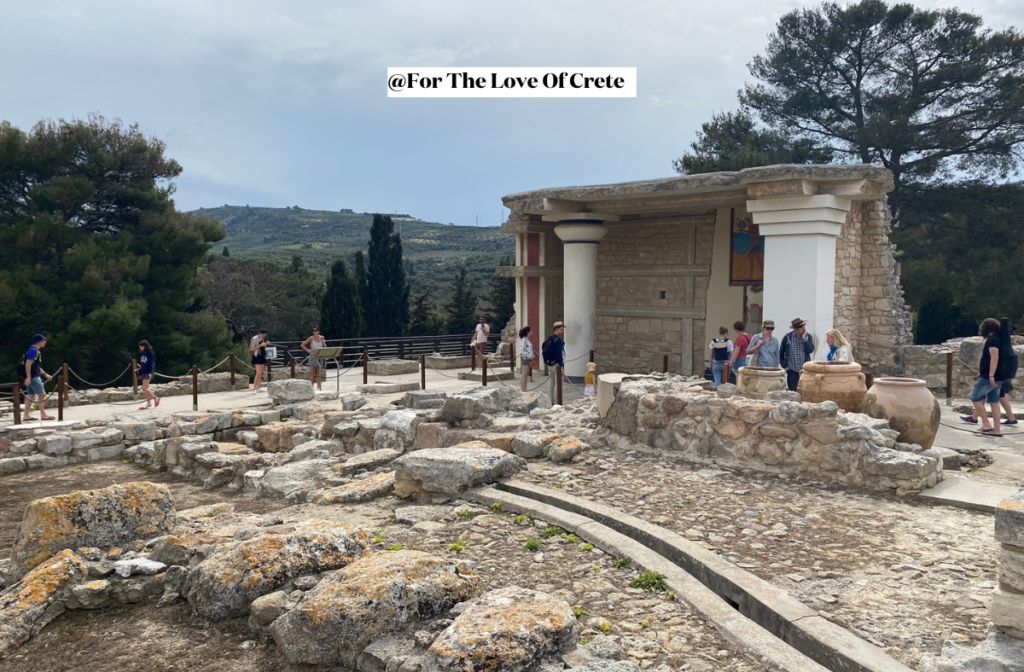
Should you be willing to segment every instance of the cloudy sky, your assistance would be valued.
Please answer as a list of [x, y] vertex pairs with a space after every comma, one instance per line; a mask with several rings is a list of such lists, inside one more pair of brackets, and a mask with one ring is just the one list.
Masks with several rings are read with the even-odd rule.
[[[168, 154], [184, 165], [176, 198], [180, 209], [232, 204], [409, 213], [431, 221], [495, 225], [504, 217], [500, 196], [533, 188], [669, 177], [672, 164], [714, 110], [732, 109], [751, 57], [761, 52], [778, 17], [795, 8], [816, 3], [793, 0], [637, 0], [410, 1], [356, 2], [241, 0], [0, 0], [0, 117], [26, 129], [39, 119], [83, 117], [93, 111], [134, 124], [167, 142]], [[633, 99], [387, 99], [386, 74], [388, 66], [629, 66], [638, 68], [638, 96]], [[1024, 3], [1019, 0], [967, 0], [959, 8], [981, 14], [989, 27], [1024, 26]], [[918, 6], [950, 6], [948, 1], [918, 0]]]

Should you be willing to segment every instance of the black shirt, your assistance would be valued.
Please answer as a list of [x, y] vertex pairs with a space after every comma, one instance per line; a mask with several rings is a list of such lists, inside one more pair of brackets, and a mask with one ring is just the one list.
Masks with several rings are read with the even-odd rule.
[[[979, 371], [980, 377], [986, 379], [990, 378], [991, 360], [990, 348], [994, 348], [1001, 353], [1001, 340], [996, 336], [989, 336], [985, 342], [980, 360]], [[1003, 368], [1003, 361], [998, 361], [995, 379], [1000, 380], [1000, 372]]]

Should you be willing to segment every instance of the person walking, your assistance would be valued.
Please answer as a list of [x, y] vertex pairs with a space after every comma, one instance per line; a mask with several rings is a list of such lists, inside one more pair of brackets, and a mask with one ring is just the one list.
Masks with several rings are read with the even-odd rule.
[[833, 329], [826, 332], [826, 342], [829, 347], [829, 352], [827, 356], [828, 361], [856, 363], [852, 353], [852, 346], [839, 330]]
[[527, 392], [528, 379], [532, 366], [535, 355], [532, 343], [529, 338], [531, 327], [525, 326], [519, 332], [520, 343], [519, 344], [519, 349], [521, 365], [521, 391]]
[[790, 391], [796, 391], [804, 363], [810, 361], [814, 348], [813, 337], [806, 333], [806, 322], [798, 317], [791, 321], [791, 332], [781, 339], [779, 356], [781, 365], [787, 370], [787, 386]]
[[736, 321], [733, 326], [737, 334], [736, 338], [734, 342], [734, 347], [730, 359], [730, 370], [735, 371], [742, 367], [748, 366], [748, 350], [751, 340], [751, 336], [745, 332], [745, 324], [741, 321]]
[[475, 328], [474, 337], [475, 346], [481, 358], [485, 355], [486, 348], [490, 332], [490, 328], [486, 321], [485, 317], [481, 316], [478, 323]]
[[709, 348], [712, 353], [712, 369], [715, 389], [722, 384], [723, 373], [726, 363], [730, 361], [730, 355], [734, 350], [734, 346], [732, 342], [728, 337], [728, 329], [723, 326], [719, 328], [719, 337], [714, 339], [710, 343]]
[[26, 352], [24, 358], [24, 370], [25, 374], [24, 385], [26, 389], [24, 420], [29, 421], [36, 420], [31, 415], [31, 407], [33, 402], [38, 405], [41, 420], [51, 420], [55, 418], [45, 413], [45, 403], [46, 397], [43, 379], [49, 381], [53, 378], [41, 368], [41, 350], [48, 344], [45, 336], [37, 333], [33, 338], [32, 345]]
[[[983, 436], [1001, 437], [1000, 429], [1001, 417], [999, 395], [1007, 366], [1008, 357], [1000, 357], [1003, 346], [1000, 336], [1000, 322], [993, 318], [987, 318], [980, 324], [979, 335], [985, 339], [979, 363], [979, 374], [969, 397], [974, 406], [975, 414], [979, 417], [981, 426], [977, 432]], [[991, 407], [991, 425], [985, 411], [986, 400]]]
[[553, 403], [557, 403], [557, 381], [562, 372], [565, 362], [565, 347], [564, 336], [565, 328], [563, 322], [557, 320], [553, 325], [553, 332], [542, 346], [542, 354], [545, 364], [549, 369], [549, 394]]
[[773, 337], [775, 325], [773, 320], [765, 320], [762, 325], [762, 331], [751, 339], [748, 349], [748, 353], [751, 357], [756, 356], [756, 362], [755, 366], [763, 368], [778, 368], [780, 361], [779, 357], [780, 341]]
[[312, 335], [305, 340], [301, 345], [302, 350], [308, 354], [309, 378], [311, 383], [315, 385], [319, 382], [321, 371], [321, 363], [316, 357], [316, 352], [326, 346], [326, 339], [322, 336], [318, 327], [314, 327]]
[[138, 345], [140, 356], [140, 365], [136, 372], [144, 393], [146, 400], [146, 405], [139, 408], [139, 410], [145, 410], [151, 407], [159, 407], [160, 403], [160, 398], [155, 395], [150, 389], [150, 384], [155, 372], [156, 359], [154, 350], [150, 343], [146, 340], [141, 340]]
[[264, 369], [268, 362], [266, 349], [269, 344], [267, 329], [261, 329], [259, 333], [250, 340], [251, 363], [255, 370], [253, 395], [266, 391], [262, 387], [262, 381]]

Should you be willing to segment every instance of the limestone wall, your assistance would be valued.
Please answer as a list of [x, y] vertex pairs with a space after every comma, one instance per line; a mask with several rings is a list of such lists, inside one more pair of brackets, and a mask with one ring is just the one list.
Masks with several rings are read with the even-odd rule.
[[[979, 336], [962, 339], [955, 339], [939, 345], [904, 345], [896, 348], [898, 373], [904, 376], [923, 379], [931, 390], [944, 395], [946, 384], [947, 353], [953, 353], [953, 396], [959, 398], [967, 397], [972, 389], [978, 374], [978, 366], [984, 341]], [[1012, 400], [1024, 400], [1024, 369], [1020, 369], [1017, 376], [1013, 381], [1014, 389], [1008, 396]], [[1020, 360], [1024, 360], [1024, 338], [1019, 337], [1014, 340], [1014, 350]]]

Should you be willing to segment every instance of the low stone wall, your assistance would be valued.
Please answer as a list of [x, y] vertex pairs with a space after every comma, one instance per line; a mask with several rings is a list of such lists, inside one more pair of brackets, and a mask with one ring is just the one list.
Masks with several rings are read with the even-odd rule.
[[[623, 381], [603, 423], [614, 432], [636, 443], [676, 453], [686, 461], [752, 469], [768, 472], [807, 475], [831, 481], [877, 489], [918, 490], [932, 486], [942, 478], [942, 458], [936, 450], [922, 451], [919, 446], [897, 443], [898, 432], [889, 427], [887, 421], [840, 412], [836, 403], [807, 404], [786, 399], [791, 393], [771, 393], [768, 401], [754, 401], [736, 397], [726, 398], [711, 394], [688, 379], [678, 378], [628, 378]], [[720, 388], [719, 395], [731, 394]]]
[[999, 585], [993, 596], [990, 615], [994, 625], [1004, 633], [1017, 638], [1024, 638], [1024, 485], [1014, 497], [1004, 501], [997, 507], [995, 514], [995, 538], [1001, 545], [997, 565]]
[[[140, 385], [137, 398], [130, 387], [78, 390], [73, 390], [68, 393], [68, 405], [75, 406], [98, 403], [125, 402], [145, 398]], [[199, 394], [232, 390], [244, 390], [249, 388], [250, 378], [246, 375], [236, 373], [234, 386], [231, 386], [231, 373], [211, 373], [198, 376], [197, 386]], [[151, 384], [150, 390], [159, 397], [191, 395], [193, 391], [191, 374], [167, 383]], [[55, 399], [48, 402], [51, 407], [57, 403]]]
[[419, 372], [419, 363], [418, 359], [384, 359], [382, 360], [370, 360], [367, 364], [367, 370], [370, 375], [395, 375]]
[[[939, 345], [917, 345], [897, 346], [896, 350], [903, 376], [924, 379], [931, 391], [944, 395], [946, 390], [947, 353], [953, 353], [953, 397], [968, 397], [978, 375], [978, 368], [984, 340], [979, 337], [961, 339], [955, 339]], [[1014, 389], [1008, 396], [1012, 400], [1024, 400], [1024, 367], [1013, 381]], [[1024, 360], [1024, 339], [1019, 337], [1014, 339], [1014, 350], [1020, 360]]]

